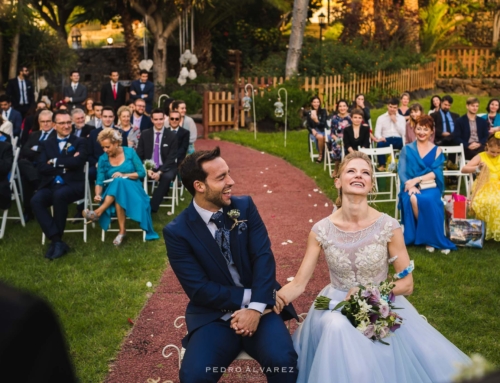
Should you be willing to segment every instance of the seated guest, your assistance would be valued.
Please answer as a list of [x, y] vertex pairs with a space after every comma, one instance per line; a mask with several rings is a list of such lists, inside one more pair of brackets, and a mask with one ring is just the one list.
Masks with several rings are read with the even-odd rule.
[[444, 190], [444, 182], [443, 169], [444, 157], [440, 148], [433, 144], [430, 140], [434, 127], [433, 119], [429, 115], [424, 115], [419, 118], [415, 129], [416, 141], [403, 147], [399, 156], [398, 172], [401, 182], [399, 209], [401, 210], [402, 222], [404, 226], [404, 237], [406, 245], [426, 245], [428, 250], [432, 252], [435, 248], [442, 249], [456, 249], [456, 246], [444, 235], [444, 211], [441, 197]]
[[435, 144], [439, 146], [453, 146], [457, 145], [455, 138], [455, 125], [456, 121], [459, 117], [459, 115], [450, 111], [450, 109], [453, 103], [453, 99], [450, 95], [446, 95], [442, 98], [440, 106], [440, 110], [430, 115], [434, 119], [435, 129]]
[[428, 114], [430, 115], [439, 111], [441, 107], [441, 97], [438, 95], [434, 95], [433, 97], [432, 95], [430, 102], [430, 106]]
[[[414, 103], [410, 108], [410, 120], [406, 124], [405, 144], [408, 144], [415, 141], [416, 139], [415, 131], [416, 123], [419, 117], [424, 114], [423, 107], [418, 103]], [[431, 142], [434, 142], [434, 132], [430, 138]]]
[[99, 102], [94, 102], [93, 105], [93, 112], [89, 119], [86, 118], [86, 123], [91, 126], [93, 126], [98, 129], [102, 127], [102, 115], [103, 105]]
[[345, 154], [351, 153], [358, 150], [359, 147], [366, 148], [370, 148], [370, 130], [369, 125], [365, 124], [363, 118], [363, 111], [360, 109], [353, 109], [351, 112], [351, 119], [352, 123], [344, 129], [344, 134], [343, 139]]
[[480, 170], [480, 173], [473, 186], [471, 202], [471, 206], [478, 219], [483, 220], [486, 224], [486, 240], [493, 239], [500, 242], [500, 138], [500, 132], [498, 131], [489, 135], [486, 145], [485, 151], [478, 154], [465, 166], [461, 170], [462, 173], [474, 173]]
[[[68, 111], [56, 111], [53, 116], [53, 120], [57, 136], [39, 143], [41, 150], [38, 166], [40, 177], [40, 182], [38, 190], [31, 200], [31, 206], [35, 216], [47, 238], [51, 239], [51, 245], [44, 256], [49, 259], [56, 259], [61, 257], [69, 251], [68, 245], [62, 241], [66, 222], [69, 204], [84, 197], [85, 183], [84, 165], [87, 159], [87, 146], [86, 141], [71, 134], [71, 118]], [[53, 216], [49, 210], [49, 206], [53, 206]]]
[[113, 241], [114, 246], [119, 246], [126, 234], [126, 216], [137, 222], [146, 233], [146, 241], [160, 238], [153, 228], [149, 199], [142, 186], [142, 179], [146, 176], [143, 164], [133, 149], [126, 147], [122, 147], [122, 137], [119, 131], [111, 128], [105, 128], [98, 134], [98, 141], [102, 146], [104, 154], [99, 159], [94, 201], [102, 203], [100, 207], [93, 211], [85, 210], [82, 215], [91, 222], [98, 220], [103, 230], [108, 230], [112, 217], [116, 215], [119, 227], [119, 233]]
[[132, 114], [129, 108], [125, 106], [121, 106], [118, 110], [117, 114], [118, 120], [117, 126], [119, 127], [121, 131], [122, 137], [127, 139], [128, 142], [129, 133], [130, 134], [132, 130], [131, 117]]
[[159, 183], [155, 189], [151, 201], [151, 212], [156, 213], [159, 209], [160, 205], [164, 198], [168, 193], [171, 182], [175, 179], [177, 172], [177, 166], [176, 162], [178, 151], [178, 141], [175, 133], [164, 128], [164, 112], [159, 109], [154, 109], [151, 114], [154, 128], [143, 131], [140, 137], [137, 149], [137, 153], [139, 157], [143, 162], [151, 159], [155, 164], [155, 168], [147, 172], [148, 178]]
[[12, 132], [11, 137], [19, 137], [21, 133], [21, 128], [23, 119], [22, 118], [21, 113], [12, 108], [10, 98], [6, 95], [0, 95], [0, 108], [2, 112], [2, 116], [4, 121], [11, 121], [13, 129]]
[[32, 132], [28, 137], [27, 143], [22, 147], [18, 163], [23, 189], [23, 200], [27, 201], [24, 205], [24, 217], [26, 222], [34, 218], [30, 203], [28, 203], [32, 198], [39, 185], [40, 179], [37, 168], [41, 151], [41, 147], [40, 143], [50, 139], [54, 139], [57, 134], [53, 127], [53, 120], [52, 122], [53, 113], [49, 110], [43, 110], [38, 115], [40, 130]]
[[323, 159], [325, 143], [325, 130], [327, 127], [327, 114], [326, 109], [321, 108], [321, 103], [320, 98], [316, 96], [311, 99], [311, 109], [307, 113], [307, 128], [310, 134], [310, 136], [316, 144], [319, 155], [316, 161], [317, 163], [321, 163]]
[[11, 122], [7, 120], [1, 115], [0, 116], [0, 133], [3, 133], [8, 136], [11, 137], [13, 136], [13, 126]]
[[334, 115], [331, 118], [331, 133], [330, 137], [331, 149], [331, 157], [335, 164], [335, 168], [338, 169], [342, 155], [342, 144], [340, 143], [343, 137], [343, 133], [344, 129], [352, 123], [351, 118], [348, 112], [348, 108], [347, 101], [342, 99], [338, 101]]
[[131, 121], [133, 127], [139, 127], [141, 131], [152, 128], [153, 124], [150, 117], [144, 114], [146, 106], [146, 102], [142, 99], [135, 99], [134, 106], [134, 110], [132, 114]]
[[6, 210], [10, 208], [11, 204], [11, 197], [10, 182], [8, 176], [11, 171], [13, 162], [13, 149], [11, 144], [4, 137], [0, 137], [0, 210]]
[[[398, 105], [399, 101], [395, 98], [389, 100], [387, 107], [388, 111], [377, 118], [375, 132], [375, 136], [377, 140], [377, 148], [389, 147], [391, 144], [394, 149], [402, 149], [406, 128], [406, 121], [404, 117], [398, 113]], [[385, 171], [386, 155], [379, 155], [378, 160], [379, 166], [378, 171]]]
[[499, 111], [500, 105], [500, 99], [491, 99], [488, 104], [486, 108], [487, 114], [480, 117], [487, 121], [489, 125], [489, 133], [491, 134], [500, 131], [500, 115]]
[[135, 110], [135, 104], [133, 99], [129, 99], [126, 101], [124, 106], [127, 106], [131, 112], [132, 114]]
[[475, 156], [484, 150], [484, 147], [488, 138], [489, 125], [483, 118], [477, 118], [477, 113], [479, 106], [479, 100], [473, 97], [469, 97], [466, 102], [467, 114], [461, 117], [456, 121], [455, 128], [455, 135], [457, 142], [463, 144], [466, 159], [470, 160]]
[[177, 157], [177, 166], [178, 168], [188, 153], [190, 135], [188, 130], [179, 127], [181, 117], [180, 113], [177, 111], [171, 111], [168, 117], [170, 127], [167, 129], [177, 135], [178, 148]]
[[410, 118], [410, 108], [409, 110], [410, 97], [409, 93], [406, 93], [406, 92], [401, 95], [400, 100], [401, 104], [399, 108], [398, 109], [398, 114], [404, 117], [407, 122]]
[[186, 104], [183, 100], [175, 100], [170, 105], [172, 106], [171, 110], [179, 112], [181, 117], [180, 127], [189, 131], [190, 135], [189, 142], [189, 146], [187, 154], [192, 154], [195, 150], [194, 144], [198, 136], [196, 124], [192, 118], [186, 115], [187, 111]]
[[83, 110], [78, 108], [76, 108], [71, 111], [71, 115], [73, 124], [72, 129], [72, 134], [80, 138], [88, 138], [91, 131], [95, 129], [95, 127], [85, 123], [85, 114]]
[[363, 120], [364, 124], [369, 124], [369, 122], [371, 118], [370, 109], [366, 106], [365, 105], [365, 96], [362, 94], [358, 94], [355, 98], [349, 111], [350, 112], [355, 109], [361, 109], [363, 112]]
[[38, 131], [40, 128], [38, 121], [39, 119], [39, 113], [43, 110], [47, 110], [47, 104], [43, 101], [39, 101], [29, 110], [23, 122], [22, 127], [21, 142], [20, 140], [21, 145], [19, 146], [24, 146], [28, 139], [31, 132]]
[[84, 102], [84, 107], [85, 119], [85, 123], [88, 123], [93, 118], [94, 114], [94, 99], [92, 98], [87, 98]]

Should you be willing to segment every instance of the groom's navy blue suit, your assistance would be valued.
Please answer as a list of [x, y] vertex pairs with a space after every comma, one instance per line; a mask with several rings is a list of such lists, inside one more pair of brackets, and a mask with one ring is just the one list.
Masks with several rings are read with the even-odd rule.
[[[291, 338], [283, 321], [297, 316], [291, 304], [286, 308], [279, 317], [273, 312], [262, 316], [255, 334], [251, 337], [242, 337], [230, 328], [230, 320], [221, 319], [225, 314], [241, 309], [245, 289], [251, 289], [251, 302], [265, 303], [271, 309], [275, 304], [276, 290], [280, 288], [275, 276], [275, 262], [266, 228], [251, 197], [231, 197], [231, 205], [223, 208], [224, 224], [227, 229], [232, 228], [234, 222], [226, 213], [237, 208], [240, 212], [239, 221], [246, 221], [230, 231], [230, 242], [231, 254], [239, 275], [242, 288], [236, 285], [231, 275], [225, 259], [217, 243], [205, 222], [198, 213], [192, 202], [180, 215], [163, 229], [170, 264], [190, 300], [186, 310], [186, 319], [188, 334], [182, 341], [186, 351], [180, 374], [181, 382], [216, 382], [222, 374], [220, 369], [228, 366], [243, 349], [264, 367], [269, 367], [274, 372], [276, 367], [287, 373], [267, 374], [269, 382], [295, 382], [297, 372], [296, 368], [297, 356], [293, 348]], [[218, 367], [220, 374], [212, 369]]]

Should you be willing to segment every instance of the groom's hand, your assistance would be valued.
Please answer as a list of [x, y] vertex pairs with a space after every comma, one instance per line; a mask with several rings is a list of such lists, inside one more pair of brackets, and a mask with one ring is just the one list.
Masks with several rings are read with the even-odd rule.
[[243, 309], [236, 311], [232, 314], [231, 327], [235, 330], [236, 334], [244, 336], [253, 336], [253, 335], [257, 329], [260, 319], [261, 313], [255, 310], [251, 309]]

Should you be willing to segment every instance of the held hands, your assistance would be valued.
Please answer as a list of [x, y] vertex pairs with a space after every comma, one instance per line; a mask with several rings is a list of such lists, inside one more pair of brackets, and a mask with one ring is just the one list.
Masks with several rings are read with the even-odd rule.
[[415, 178], [414, 178], [405, 182], [405, 188], [404, 190], [405, 192], [408, 191], [416, 186], [419, 182], [419, 180]]
[[258, 311], [251, 309], [240, 309], [242, 310], [235, 311], [232, 315], [231, 324], [231, 328], [235, 330], [236, 334], [246, 337], [247, 336], [253, 336], [253, 335], [257, 329], [260, 319], [261, 315]]
[[132, 90], [131, 92], [130, 90], [130, 94], [135, 96], [136, 94], [136, 92]]
[[480, 147], [480, 144], [476, 142], [471, 143], [468, 147], [468, 149], [473, 150], [474, 150]]
[[409, 189], [408, 192], [409, 195], [421, 194], [420, 190], [416, 187], [413, 187]]
[[148, 177], [153, 180], [156, 181], [158, 181], [160, 178], [160, 172], [153, 172], [152, 170], [148, 170]]
[[126, 176], [123, 173], [119, 172], [115, 172], [111, 177], [114, 178], [118, 178]]
[[276, 292], [276, 303], [273, 310], [276, 314], [280, 314], [283, 309], [294, 300], [304, 292], [297, 286], [292, 281], [286, 285]]
[[450, 136], [451, 133], [447, 132], [443, 132], [442, 135], [444, 137]]

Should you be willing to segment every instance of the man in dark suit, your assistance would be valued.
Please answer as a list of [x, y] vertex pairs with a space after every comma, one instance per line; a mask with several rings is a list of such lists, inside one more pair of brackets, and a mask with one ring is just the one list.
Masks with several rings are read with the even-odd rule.
[[135, 127], [139, 127], [141, 131], [152, 128], [153, 124], [150, 117], [144, 114], [146, 106], [145, 100], [140, 99], [136, 99], [134, 103], [134, 111], [131, 117], [131, 124]]
[[23, 119], [21, 113], [16, 110], [12, 108], [11, 101], [10, 97], [6, 95], [0, 95], [0, 108], [2, 112], [2, 117], [6, 120], [11, 122], [13, 126], [13, 137], [19, 137], [21, 133], [21, 128]]
[[439, 111], [431, 114], [435, 124], [435, 144], [439, 146], [453, 146], [457, 145], [454, 134], [456, 121], [459, 117], [459, 115], [450, 111], [450, 109], [453, 103], [453, 99], [450, 95], [445, 95], [442, 99]]
[[0, 212], [0, 218], [4, 210], [9, 209], [11, 205], [11, 196], [10, 183], [8, 177], [12, 167], [13, 161], [13, 149], [11, 144], [7, 141], [5, 137], [0, 137]]
[[14, 382], [20, 379], [25, 383], [73, 383], [77, 382], [65, 340], [56, 315], [47, 303], [32, 295], [18, 290], [0, 282], [0, 357], [2, 369], [2, 382]]
[[31, 106], [35, 105], [34, 88], [32, 82], [28, 79], [29, 75], [29, 69], [25, 66], [21, 66], [18, 70], [18, 76], [15, 78], [9, 80], [7, 86], [6, 90], [6, 94], [11, 97], [13, 108], [20, 112], [23, 118], [25, 117]]
[[124, 105], [126, 100], [126, 90], [124, 86], [119, 82], [119, 74], [117, 70], [112, 70], [110, 74], [110, 81], [105, 83], [101, 89], [101, 103], [106, 106], [112, 106], [116, 114], [118, 108]]
[[18, 164], [20, 172], [23, 189], [23, 200], [27, 201], [24, 205], [24, 219], [27, 222], [33, 218], [33, 213], [29, 202], [38, 188], [40, 180], [37, 167], [41, 151], [41, 147], [40, 143], [49, 139], [53, 139], [57, 134], [53, 127], [52, 117], [53, 113], [48, 110], [43, 110], [38, 114], [38, 119], [40, 130], [30, 133], [26, 144], [22, 147]]
[[[217, 382], [226, 368], [230, 365], [240, 351], [244, 350], [261, 364], [269, 382], [295, 382], [297, 377], [297, 356], [289, 333], [283, 321], [297, 316], [291, 304], [286, 306], [280, 316], [271, 310], [276, 303], [276, 292], [280, 287], [276, 280], [275, 262], [268, 233], [253, 201], [249, 196], [233, 197], [232, 192], [234, 182], [229, 173], [229, 166], [220, 156], [219, 147], [212, 150], [196, 152], [185, 159], [180, 168], [181, 177], [186, 188], [194, 198], [189, 207], [163, 229], [169, 263], [190, 300], [185, 314], [188, 333], [182, 342], [186, 350], [180, 373], [180, 382]], [[237, 213], [233, 218], [229, 216], [228, 212]]]
[[168, 193], [171, 183], [177, 175], [177, 166], [176, 162], [178, 147], [177, 135], [164, 127], [164, 112], [159, 109], [152, 110], [152, 120], [155, 128], [146, 130], [141, 134], [136, 151], [140, 159], [143, 161], [151, 159], [155, 162], [155, 168], [152, 170], [148, 170], [147, 178], [159, 182], [158, 186], [155, 190], [151, 199], [151, 212], [156, 213], [159, 209], [160, 205], [164, 198]]
[[83, 110], [78, 108], [76, 108], [71, 111], [72, 123], [73, 121], [72, 130], [72, 134], [78, 137], [83, 138], [88, 138], [91, 131], [95, 129], [95, 127], [90, 125], [85, 124], [85, 114]]
[[102, 126], [102, 116], [103, 104], [99, 102], [94, 102], [93, 107], [94, 114], [87, 123], [87, 125], [92, 126], [96, 128], [101, 128]]
[[177, 136], [178, 147], [177, 156], [177, 166], [178, 168], [186, 156], [189, 145], [189, 141], [190, 135], [189, 131], [180, 127], [180, 121], [181, 117], [179, 111], [170, 111], [169, 116], [165, 117], [169, 120], [169, 126], [168, 130], [176, 134]]
[[[87, 159], [87, 146], [86, 141], [71, 134], [71, 118], [68, 111], [61, 110], [54, 113], [53, 118], [57, 135], [53, 138], [47, 140], [40, 143], [41, 149], [38, 166], [40, 177], [40, 187], [31, 200], [32, 210], [44, 233], [52, 242], [44, 257], [52, 260], [61, 257], [69, 251], [68, 245], [62, 241], [66, 222], [69, 204], [84, 197], [85, 181], [84, 166]], [[48, 209], [53, 206], [53, 216]]]
[[79, 72], [74, 70], [70, 74], [71, 83], [63, 89], [64, 100], [68, 105], [69, 109], [79, 108], [84, 110], [83, 102], [87, 99], [87, 87], [79, 82], [80, 78]]
[[479, 108], [479, 100], [474, 97], [469, 97], [466, 102], [467, 114], [459, 118], [456, 123], [455, 131], [455, 135], [458, 142], [463, 144], [466, 160], [470, 160], [479, 153], [484, 151], [489, 134], [489, 125], [487, 121], [481, 118], [477, 118], [477, 112]]
[[154, 100], [154, 84], [148, 80], [149, 76], [148, 71], [144, 70], [140, 70], [140, 79], [136, 80], [131, 83], [130, 92], [130, 98], [134, 100], [143, 99], [146, 103], [146, 110], [149, 114], [151, 112]]

